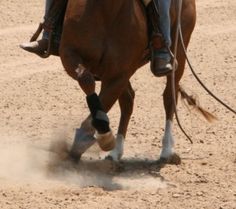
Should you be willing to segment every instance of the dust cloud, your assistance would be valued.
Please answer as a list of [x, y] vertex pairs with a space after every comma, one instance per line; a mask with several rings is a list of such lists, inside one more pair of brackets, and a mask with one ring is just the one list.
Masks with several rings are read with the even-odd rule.
[[146, 189], [155, 187], [160, 188], [166, 187], [166, 183], [159, 178], [153, 177], [142, 171], [140, 171], [140, 175], [137, 175], [137, 170], [135, 175], [133, 175], [132, 166], [127, 170], [120, 170], [120, 167], [115, 166], [110, 160], [100, 160], [98, 148], [94, 148], [88, 151], [85, 156], [79, 163], [72, 162], [68, 155], [68, 152], [70, 145], [61, 140], [53, 140], [48, 147], [38, 146], [30, 144], [18, 143], [20, 144], [5, 144], [0, 146], [0, 178], [6, 182], [14, 182], [20, 184], [27, 184], [32, 185], [37, 184], [41, 186], [45, 185], [45, 187], [54, 183], [64, 185], [74, 185], [80, 188], [87, 187], [99, 187], [109, 191], [114, 190]]

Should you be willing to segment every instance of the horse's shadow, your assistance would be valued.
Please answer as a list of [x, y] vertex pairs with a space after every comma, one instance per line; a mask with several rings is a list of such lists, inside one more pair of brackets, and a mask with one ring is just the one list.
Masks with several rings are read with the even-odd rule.
[[62, 143], [63, 144], [58, 143], [56, 148], [50, 149], [50, 153], [48, 162], [47, 167], [47, 172], [52, 178], [58, 177], [61, 179], [75, 183], [82, 187], [94, 187], [92, 186], [100, 187], [106, 190], [117, 190], [141, 187], [145, 182], [145, 187], [148, 187], [147, 181], [151, 180], [150, 187], [154, 183], [159, 184], [161, 188], [166, 180], [160, 175], [160, 171], [165, 165], [162, 161], [156, 160], [151, 160], [134, 158], [124, 159], [118, 162], [116, 162], [106, 159], [105, 160], [97, 159], [96, 157], [91, 159], [89, 156], [83, 156], [79, 162], [75, 162], [71, 157], [68, 151], [68, 146]]
[[81, 159], [79, 163], [75, 163], [73, 160], [65, 159], [55, 160], [48, 164], [48, 174], [55, 176], [63, 176], [70, 179], [73, 173], [73, 179], [77, 178], [76, 183], [81, 187], [100, 187], [104, 189], [109, 191], [113, 190], [117, 190], [137, 188], [143, 187], [143, 182], [148, 188], [147, 180], [157, 181], [156, 182], [159, 186], [156, 187], [163, 187], [165, 180], [160, 174], [161, 167], [163, 169], [163, 164], [158, 161], [151, 160], [137, 159], [126, 159], [119, 162], [114, 162], [109, 160], [89, 159]]
[[147, 174], [153, 175], [153, 176], [157, 175], [164, 166], [165, 165], [158, 160], [150, 160], [134, 158], [132, 159], [125, 159], [118, 162], [113, 161], [104, 159], [105, 160], [96, 160], [82, 159], [78, 164], [78, 170], [82, 170], [80, 169], [87, 170], [93, 172], [93, 171], [110, 174], [116, 176], [124, 176], [125, 178], [125, 174], [130, 173], [128, 174], [138, 175], [142, 172], [142, 175]]

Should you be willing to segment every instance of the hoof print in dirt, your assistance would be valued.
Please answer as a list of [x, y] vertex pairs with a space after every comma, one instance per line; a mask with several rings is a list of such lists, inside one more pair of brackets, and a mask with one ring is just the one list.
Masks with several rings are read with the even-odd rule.
[[163, 164], [179, 165], [181, 164], [181, 159], [178, 154], [175, 153], [173, 154], [168, 158], [163, 158], [163, 157], [158, 160], [158, 163]]
[[105, 157], [104, 161], [108, 164], [110, 165], [110, 170], [114, 172], [119, 172], [123, 171], [123, 167], [121, 162], [119, 161], [114, 160], [113, 157], [108, 155], [108, 156]]

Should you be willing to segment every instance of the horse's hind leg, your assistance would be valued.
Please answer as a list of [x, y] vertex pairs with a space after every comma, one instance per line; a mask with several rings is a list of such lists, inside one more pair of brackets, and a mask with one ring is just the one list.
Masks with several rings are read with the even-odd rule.
[[[180, 162], [180, 158], [175, 154], [173, 149], [174, 145], [174, 139], [172, 133], [172, 124], [174, 112], [174, 108], [172, 98], [172, 93], [171, 76], [167, 77], [167, 82], [165, 90], [163, 95], [165, 111], [166, 113], [166, 123], [164, 136], [162, 140], [162, 150], [160, 156], [161, 159], [165, 162], [175, 164], [179, 164]], [[187, 47], [189, 43], [191, 35], [195, 25], [196, 16], [194, 15], [196, 14], [194, 1], [190, 2], [189, 1], [187, 5], [183, 5], [182, 19], [181, 24], [182, 22], [182, 30], [184, 41], [185, 47]], [[179, 41], [178, 48], [177, 58], [178, 62], [178, 68], [176, 72], [175, 81], [175, 94], [177, 98], [179, 87], [179, 83], [181, 79], [184, 72], [185, 64], [186, 61], [183, 49]], [[173, 34], [173, 38], [175, 36], [174, 32]], [[177, 103], [177, 99], [176, 97], [176, 101]]]
[[118, 131], [116, 138], [116, 145], [115, 147], [109, 154], [106, 158], [109, 159], [116, 161], [119, 161], [121, 158], [123, 154], [123, 150], [124, 142], [126, 135], [129, 122], [131, 116], [133, 111], [133, 107], [135, 94], [134, 90], [133, 90], [131, 85], [130, 82], [127, 88], [126, 88], [120, 96], [119, 98], [119, 102], [121, 114], [120, 119]]

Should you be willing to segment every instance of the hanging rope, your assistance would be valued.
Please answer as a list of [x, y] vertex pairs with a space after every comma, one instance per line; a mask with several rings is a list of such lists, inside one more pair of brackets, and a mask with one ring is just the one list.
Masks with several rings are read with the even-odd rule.
[[181, 28], [179, 31], [181, 43], [186, 59], [192, 73], [196, 79], [209, 95], [211, 96], [222, 105], [232, 112], [232, 113], [236, 114], [236, 111], [221, 100], [216, 96], [205, 86], [201, 80], [197, 75], [191, 64], [189, 59], [187, 53], [184, 43], [183, 36]]
[[172, 66], [173, 64], [173, 70], [171, 75], [172, 97], [173, 102], [174, 106], [174, 110], [177, 123], [179, 127], [184, 134], [190, 142], [190, 143], [194, 143], [193, 142], [191, 138], [186, 132], [182, 126], [180, 120], [178, 116], [178, 112], [177, 108], [176, 97], [175, 78], [175, 72], [177, 68], [177, 61], [176, 56], [177, 58], [177, 53], [179, 37], [180, 32], [179, 32], [181, 29], [181, 20], [182, 4], [182, 0], [180, 0], [178, 1], [177, 14], [177, 21], [175, 38], [174, 49], [174, 54], [172, 53], [170, 49], [169, 50], [171, 54], [173, 61]]

